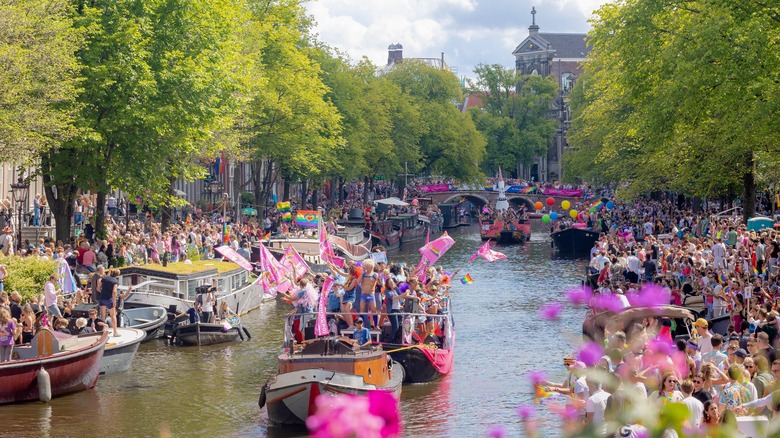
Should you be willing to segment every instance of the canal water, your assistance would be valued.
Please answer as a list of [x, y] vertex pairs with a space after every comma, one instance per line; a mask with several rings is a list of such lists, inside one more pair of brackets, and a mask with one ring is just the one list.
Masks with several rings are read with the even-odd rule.
[[[530, 370], [545, 369], [551, 379], [562, 381], [566, 373], [561, 357], [575, 348], [584, 314], [580, 310], [567, 309], [558, 323], [539, 319], [538, 310], [543, 303], [559, 299], [566, 289], [580, 283], [585, 261], [556, 258], [551, 252], [549, 237], [541, 228], [535, 228], [531, 240], [522, 245], [499, 247], [509, 258], [488, 264], [482, 257], [470, 263], [467, 258], [482, 245], [476, 226], [449, 230], [457, 244], [440, 260], [447, 270], [461, 269], [452, 289], [453, 316], [457, 335], [454, 372], [433, 383], [404, 386], [401, 405], [406, 437], [482, 437], [491, 425], [505, 425], [509, 436], [524, 436], [516, 410], [517, 406], [532, 403], [533, 395], [527, 376]], [[282, 322], [288, 306], [272, 302], [242, 318], [253, 340], [207, 347], [174, 347], [161, 340], [142, 345], [130, 371], [100, 379], [94, 390], [56, 399], [47, 404], [37, 403], [0, 406], [0, 435], [19, 437], [98, 436], [142, 437], [163, 436], [278, 437], [305, 436], [305, 431], [268, 427], [265, 409], [259, 409], [257, 403], [260, 387], [275, 372], [276, 358], [283, 337]], [[418, 244], [411, 245], [389, 255], [391, 259], [415, 264], [419, 261]], [[559, 436], [557, 422], [551, 413], [539, 413], [546, 436]], [[469, 272], [475, 283], [463, 286], [457, 279]]]

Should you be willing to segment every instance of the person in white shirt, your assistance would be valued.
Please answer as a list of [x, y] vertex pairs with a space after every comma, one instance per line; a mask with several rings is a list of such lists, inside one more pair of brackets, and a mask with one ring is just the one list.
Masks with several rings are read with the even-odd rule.
[[604, 419], [604, 413], [607, 405], [607, 401], [611, 394], [603, 390], [601, 384], [594, 385], [595, 390], [586, 402], [586, 422], [593, 425], [599, 431], [600, 435], [606, 435], [606, 423]]
[[696, 333], [699, 337], [698, 342], [699, 351], [703, 357], [707, 353], [711, 352], [713, 348], [711, 342], [712, 335], [708, 331], [709, 325], [707, 321], [703, 318], [700, 318], [695, 321], [694, 325]]
[[700, 428], [703, 418], [704, 407], [702, 402], [692, 396], [694, 388], [693, 382], [689, 379], [685, 379], [679, 386], [684, 397], [682, 403], [688, 407], [689, 413], [689, 425], [697, 430]]

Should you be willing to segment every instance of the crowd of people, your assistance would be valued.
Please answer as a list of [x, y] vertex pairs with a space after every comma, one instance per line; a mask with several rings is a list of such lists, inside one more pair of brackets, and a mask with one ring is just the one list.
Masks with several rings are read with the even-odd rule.
[[[588, 226], [603, 232], [591, 251], [588, 284], [592, 289], [586, 323], [604, 310], [618, 312], [639, 305], [643, 291], [662, 291], [660, 303], [686, 307], [694, 312], [690, 335], [677, 325], [685, 322], [663, 317], [647, 317], [625, 330], [604, 333], [604, 345], [599, 345], [600, 359], [585, 364], [582, 353], [564, 358], [564, 366], [570, 371], [567, 380], [561, 384], [541, 379], [535, 382], [548, 392], [568, 395], [567, 427], [569, 432], [588, 430], [595, 436], [646, 436], [649, 430], [660, 431], [666, 436], [736, 436], [738, 423], [751, 422], [766, 433], [766, 424], [751, 417], [762, 415], [770, 419], [780, 414], [780, 363], [775, 349], [780, 347], [780, 243], [780, 232], [771, 228], [759, 231], [749, 230], [738, 216], [719, 216], [714, 210], [698, 213], [677, 207], [670, 202], [643, 200], [634, 204], [614, 206], [611, 210], [603, 207], [592, 213], [583, 208]], [[665, 422], [664, 405], [679, 403], [688, 408], [681, 428]], [[777, 424], [772, 430], [780, 434]]]

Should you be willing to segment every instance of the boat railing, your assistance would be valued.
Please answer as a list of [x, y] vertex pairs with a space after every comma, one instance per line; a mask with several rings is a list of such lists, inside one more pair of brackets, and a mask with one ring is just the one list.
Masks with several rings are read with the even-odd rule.
[[[453, 323], [449, 312], [438, 314], [403, 312], [397, 313], [374, 312], [357, 314], [352, 312], [349, 317], [343, 312], [324, 312], [328, 326], [328, 334], [322, 337], [337, 335], [352, 338], [355, 329], [354, 320], [358, 317], [364, 319], [377, 317], [376, 323], [377, 329], [369, 328], [372, 341], [377, 344], [408, 345], [406, 346], [434, 344], [434, 348], [449, 349], [452, 336]], [[292, 348], [296, 345], [318, 338], [315, 334], [315, 327], [318, 316], [317, 312], [287, 314], [284, 333], [285, 345]], [[401, 335], [401, 342], [390, 342], [392, 326], [389, 318], [400, 317], [398, 322]], [[366, 324], [367, 328], [375, 325], [373, 320], [370, 325]], [[295, 320], [300, 321], [296, 326]], [[352, 324], [347, 323], [352, 320]]]

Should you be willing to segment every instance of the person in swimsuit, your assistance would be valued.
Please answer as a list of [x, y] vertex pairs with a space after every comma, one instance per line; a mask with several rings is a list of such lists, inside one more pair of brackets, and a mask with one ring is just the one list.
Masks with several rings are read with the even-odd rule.
[[361, 278], [361, 285], [360, 314], [364, 315], [364, 319], [370, 322], [374, 321], [366, 317], [370, 315], [367, 312], [377, 313], [377, 308], [374, 293], [379, 278], [378, 274], [374, 272], [375, 263], [371, 260], [365, 260], [362, 265], [363, 269], [363, 274]]
[[350, 261], [348, 272], [341, 271], [340, 269], [331, 263], [328, 263], [331, 272], [347, 279], [346, 284], [344, 286], [344, 293], [341, 299], [341, 311], [344, 319], [348, 326], [353, 326], [353, 321], [352, 310], [356, 301], [356, 293], [361, 279], [360, 276], [362, 271]]

